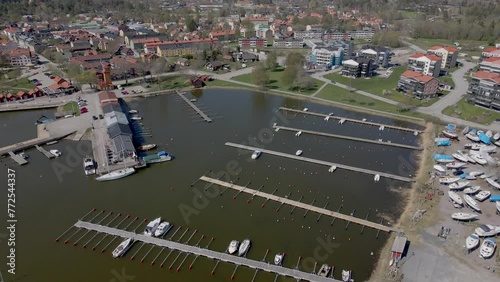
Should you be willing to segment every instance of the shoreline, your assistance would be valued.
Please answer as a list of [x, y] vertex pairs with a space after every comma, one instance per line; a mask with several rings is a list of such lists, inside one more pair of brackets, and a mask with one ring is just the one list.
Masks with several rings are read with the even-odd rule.
[[[418, 191], [418, 186], [423, 185], [427, 182], [428, 176], [429, 166], [428, 162], [432, 152], [431, 147], [433, 144], [432, 139], [436, 126], [432, 123], [428, 122], [425, 126], [425, 130], [421, 137], [421, 144], [423, 149], [419, 155], [419, 166], [415, 177], [416, 181], [412, 185], [409, 192], [404, 196], [405, 200], [405, 208], [394, 225], [403, 230], [405, 230], [404, 236], [408, 238], [412, 245], [418, 245], [418, 233], [411, 229], [412, 225], [411, 219], [416, 211], [420, 203], [420, 194]], [[374, 267], [370, 276], [369, 281], [387, 281], [390, 269], [389, 262], [391, 257], [390, 253], [393, 242], [395, 238], [398, 234], [391, 233], [387, 241], [380, 251], [379, 256], [375, 262]]]

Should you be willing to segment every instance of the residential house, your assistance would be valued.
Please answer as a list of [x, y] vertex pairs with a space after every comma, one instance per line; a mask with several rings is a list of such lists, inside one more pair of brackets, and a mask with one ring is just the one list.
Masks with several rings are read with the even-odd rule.
[[27, 49], [19, 48], [17, 48], [12, 50], [7, 54], [10, 58], [10, 62], [12, 66], [24, 66], [33, 65], [37, 63], [38, 62], [38, 58], [35, 53]]
[[217, 38], [220, 42], [223, 41], [234, 41], [235, 39], [235, 30], [228, 30], [224, 31], [214, 31], [209, 34], [209, 38]]
[[282, 40], [274, 40], [273, 47], [276, 48], [303, 48], [304, 46], [303, 40], [295, 39], [286, 39]]
[[176, 61], [176, 65], [177, 64], [181, 66], [189, 66], [189, 60], [185, 58], [180, 58]]
[[59, 93], [64, 94], [70, 94], [76, 91], [77, 90], [71, 83], [60, 77], [56, 77], [53, 79], [54, 83], [47, 87], [50, 89], [51, 93], [46, 93], [49, 94]]
[[233, 55], [234, 59], [240, 62], [254, 62], [259, 60], [258, 55], [252, 53], [246, 52], [241, 52], [237, 53], [233, 53]]
[[344, 76], [348, 76], [356, 78], [359, 77], [371, 77], [373, 73], [374, 64], [372, 59], [364, 58], [357, 58], [353, 59], [345, 60], [342, 63], [342, 69], [341, 74]]
[[16, 27], [8, 27], [3, 30], [3, 33], [7, 36], [10, 41], [15, 41], [15, 34], [20, 31], [20, 28]]
[[337, 31], [326, 31], [323, 35], [323, 39], [325, 40], [344, 41], [351, 40], [351, 36], [349, 33]]
[[493, 57], [500, 58], [500, 47], [492, 47], [488, 48], [485, 48], [482, 52], [482, 57], [485, 58]]
[[202, 80], [200, 76], [194, 76], [190, 77], [190, 83], [194, 86], [192, 87], [198, 88], [202, 88], [205, 84], [203, 80]]
[[251, 48], [266, 47], [267, 45], [267, 39], [261, 38], [239, 38], [238, 40], [238, 44], [240, 48]]
[[479, 63], [479, 70], [500, 74], [500, 57], [488, 57], [484, 59]]
[[257, 25], [255, 28], [255, 36], [258, 38], [265, 38], [270, 39], [268, 38], [273, 38], [273, 34], [272, 30], [267, 26], [269, 25]]
[[469, 85], [467, 92], [467, 99], [469, 102], [497, 110], [500, 110], [500, 74], [484, 71], [477, 71], [472, 75], [472, 79]]
[[377, 65], [385, 68], [389, 66], [389, 64], [391, 57], [391, 53], [390, 49], [385, 47], [380, 46], [376, 46], [364, 45], [358, 53], [358, 56], [364, 58], [372, 59], [375, 64]]
[[131, 49], [135, 50], [139, 50], [143, 49], [146, 43], [154, 43], [162, 41], [157, 37], [144, 37], [142, 38], [136, 38], [130, 39], [128, 45]]
[[217, 48], [219, 44], [218, 38], [204, 38], [202, 39], [186, 40], [182, 41], [180, 40], [161, 42], [153, 43], [149, 43], [145, 45], [145, 52], [149, 53], [156, 48], [155, 53], [159, 56], [165, 56], [167, 57], [174, 56], [195, 55], [198, 51], [207, 50], [211, 50]]
[[401, 75], [397, 85], [397, 91], [407, 93], [412, 92], [415, 98], [421, 99], [432, 98], [437, 96], [439, 81], [434, 77], [410, 70], [407, 70]]
[[458, 54], [458, 49], [448, 46], [433, 46], [427, 50], [428, 55], [429, 54], [433, 54], [439, 56], [442, 60], [441, 65], [441, 69], [450, 68], [455, 67], [456, 65]]
[[216, 71], [224, 69], [229, 69], [229, 65], [226, 63], [219, 61], [211, 61], [213, 62], [208, 62], [205, 67], [209, 70], [214, 71]]
[[341, 46], [337, 48], [314, 48], [311, 53], [309, 57], [309, 63], [316, 68], [329, 68], [333, 66], [337, 66], [341, 65], [344, 57], [344, 50]]
[[257, 17], [259, 18], [251, 17], [246, 17], [248, 18], [244, 18], [240, 21], [247, 21], [251, 22], [254, 26], [261, 25], [269, 25], [269, 20], [267, 18], [263, 17]]
[[414, 71], [419, 72], [425, 75], [429, 75], [435, 77], [439, 77], [441, 69], [441, 65], [442, 61], [441, 57], [431, 54], [426, 54], [418, 53], [409, 57], [408, 62], [408, 69]]

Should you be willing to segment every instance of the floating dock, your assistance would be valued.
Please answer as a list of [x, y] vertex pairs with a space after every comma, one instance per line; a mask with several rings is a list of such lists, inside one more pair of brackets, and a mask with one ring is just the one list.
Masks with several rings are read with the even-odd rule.
[[203, 176], [200, 179], [200, 180], [224, 187], [234, 189], [240, 192], [244, 192], [252, 195], [253, 196], [259, 196], [265, 198], [269, 200], [273, 200], [282, 204], [287, 204], [291, 206], [301, 208], [307, 211], [310, 211], [329, 216], [336, 218], [342, 219], [346, 221], [373, 228], [379, 230], [387, 232], [401, 232], [401, 230], [376, 223], [363, 219], [347, 215], [311, 205], [297, 201], [291, 200], [285, 197], [282, 197], [267, 193], [255, 190], [249, 188], [226, 182], [216, 179]]
[[341, 164], [308, 158], [291, 154], [284, 153], [260, 148], [237, 144], [235, 143], [228, 142], [224, 144], [227, 146], [243, 149], [254, 151], [258, 150], [264, 153], [296, 160], [327, 166], [330, 167], [335, 166], [340, 169], [343, 169], [362, 173], [374, 175], [374, 176], [378, 174], [381, 177], [385, 177], [391, 179], [407, 182], [414, 182], [414, 179], [382, 172], [350, 166]]
[[38, 145], [35, 145], [35, 148], [43, 154], [50, 159], [54, 158], [56, 156], [54, 155], [48, 151], [46, 150], [42, 147]]
[[408, 149], [418, 150], [422, 150], [423, 148], [416, 146], [395, 143], [389, 142], [382, 142], [384, 141], [366, 139], [342, 135], [332, 134], [323, 132], [307, 130], [274, 125], [273, 128], [278, 128], [279, 130], [283, 130], [306, 133], [314, 135], [329, 137], [337, 138], [346, 140], [362, 142], [381, 145], [388, 146], [403, 148]]
[[56, 136], [46, 137], [40, 138], [36, 138], [25, 141], [11, 145], [0, 148], [0, 156], [8, 154], [10, 154], [10, 152], [14, 152], [24, 150], [36, 146], [34, 145], [39, 145], [64, 138], [74, 133], [75, 131], [72, 132], [67, 134]]
[[212, 122], [212, 119], [207, 116], [209, 115], [207, 115], [194, 104], [188, 99], [186, 98], [182, 92], [178, 91], [175, 92], [190, 106], [207, 122], [209, 123]]
[[94, 231], [124, 238], [132, 238], [133, 240], [157, 246], [190, 254], [194, 254], [196, 256], [201, 256], [220, 261], [232, 263], [238, 266], [246, 266], [253, 269], [265, 271], [278, 274], [279, 275], [291, 277], [298, 280], [302, 280], [324, 282], [335, 282], [340, 281], [330, 278], [322, 277], [312, 273], [308, 273], [295, 269], [291, 269], [261, 261], [257, 261], [246, 258], [210, 250], [206, 248], [198, 247], [167, 240], [148, 236], [128, 231], [102, 225], [79, 220], [73, 227], [86, 229], [88, 231]]
[[313, 112], [294, 109], [284, 107], [280, 107], [279, 110], [304, 114], [317, 116], [322, 117], [328, 117], [334, 119], [342, 120], [351, 122], [356, 123], [379, 127], [383, 126], [384, 128], [388, 128], [398, 130], [410, 132], [416, 132], [421, 133], [425, 131], [417, 129], [416, 129], [391, 125], [361, 120], [344, 117], [319, 113]]
[[28, 163], [28, 161], [24, 159], [24, 158], [19, 155], [14, 153], [14, 152], [10, 151], [12, 152], [8, 152], [8, 153], [12, 159], [20, 165], [23, 165]]

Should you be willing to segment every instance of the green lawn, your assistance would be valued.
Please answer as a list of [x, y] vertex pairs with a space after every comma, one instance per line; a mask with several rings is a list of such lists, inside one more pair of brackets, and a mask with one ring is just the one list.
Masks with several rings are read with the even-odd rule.
[[[311, 78], [315, 83], [315, 88], [304, 91], [300, 91], [290, 90], [289, 85], [284, 85], [282, 77], [284, 69], [278, 69], [273, 71], [267, 70], [270, 80], [270, 82], [267, 87], [272, 90], [282, 90], [294, 92], [308, 95], [316, 92], [316, 91], [325, 83], [321, 81], [313, 78]], [[251, 73], [246, 74], [234, 77], [232, 79], [237, 81], [249, 83], [254, 83], [253, 78], [253, 74]]]
[[487, 125], [496, 120], [496, 119], [500, 119], [500, 113], [495, 111], [489, 110], [469, 103], [463, 98], [456, 104], [448, 107], [443, 110], [443, 114], [454, 117], [478, 123]]
[[376, 110], [388, 112], [398, 114], [421, 118], [424, 117], [423, 115], [414, 111], [404, 111], [400, 106], [393, 105], [377, 100], [355, 93], [349, 91], [343, 88], [333, 85], [329, 84], [321, 91], [316, 95], [316, 97], [338, 102], [366, 108]]
[[16, 93], [20, 91], [28, 91], [34, 88], [35, 88], [34, 84], [30, 82], [27, 78], [23, 78], [16, 80], [10, 81], [6, 81], [5, 76], [4, 79], [0, 80], [0, 93]]
[[[434, 103], [438, 99], [423, 100], [419, 100], [411, 98], [400, 93], [395, 90], [401, 74], [406, 70], [406, 65], [393, 68], [392, 74], [388, 77], [383, 75], [370, 78], [351, 78], [345, 77], [337, 73], [330, 74], [323, 76], [326, 78], [339, 83], [350, 86], [357, 90], [362, 90], [367, 92], [373, 94], [393, 100], [397, 102], [417, 106], [428, 106]], [[386, 95], [382, 94], [386, 89]]]
[[169, 89], [174, 89], [188, 87], [191, 85], [189, 81], [189, 76], [187, 75], [172, 75], [174, 76], [153, 77], [153, 81], [151, 83], [147, 83], [150, 85], [151, 91], [155, 91]]
[[65, 111], [70, 111], [74, 113], [76, 117], [80, 115], [79, 107], [77, 102], [73, 101], [74, 102], [69, 102], [62, 106], [62, 110]]

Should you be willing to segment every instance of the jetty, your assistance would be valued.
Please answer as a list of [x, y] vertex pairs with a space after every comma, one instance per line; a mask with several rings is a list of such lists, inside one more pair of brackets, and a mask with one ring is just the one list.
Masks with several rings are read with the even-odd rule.
[[38, 145], [35, 145], [35, 148], [43, 154], [48, 158], [51, 159], [55, 157], [55, 155], [54, 155], [48, 151], [46, 150], [42, 147]]
[[201, 110], [193, 103], [188, 99], [185, 97], [184, 93], [180, 92], [181, 91], [176, 91], [177, 94], [192, 108], [207, 122], [209, 123], [212, 122], [212, 119], [210, 118]]
[[277, 156], [311, 163], [315, 164], [324, 165], [330, 168], [335, 165], [339, 169], [343, 169], [362, 173], [374, 175], [379, 175], [380, 177], [384, 177], [405, 182], [414, 182], [415, 180], [411, 178], [395, 175], [388, 173], [380, 172], [372, 170], [355, 167], [326, 161], [318, 160], [310, 158], [275, 151], [233, 143], [227, 142], [224, 144], [227, 146], [254, 151], [258, 150], [264, 153]]
[[14, 152], [24, 150], [35, 146], [62, 139], [76, 132], [74, 131], [69, 133], [61, 135], [52, 136], [44, 137], [39, 137], [25, 141], [10, 145], [0, 148], [0, 156], [6, 155], [12, 153], [10, 152]]
[[88, 231], [94, 231], [105, 234], [125, 238], [130, 238], [136, 241], [186, 253], [204, 257], [215, 260], [232, 263], [238, 266], [246, 266], [253, 269], [266, 271], [279, 275], [291, 277], [298, 280], [302, 280], [324, 282], [335, 282], [339, 281], [332, 278], [321, 277], [321, 276], [311, 273], [304, 272], [297, 269], [291, 269], [261, 261], [257, 261], [246, 258], [215, 251], [196, 246], [193, 246], [159, 238], [152, 237], [140, 234], [107, 226], [79, 220], [72, 226], [80, 229], [84, 229]]
[[224, 187], [233, 189], [242, 192], [247, 193], [253, 196], [259, 196], [268, 200], [272, 200], [277, 202], [281, 204], [286, 204], [295, 207], [301, 208], [307, 211], [310, 211], [340, 219], [378, 230], [388, 232], [402, 232], [398, 229], [369, 221], [364, 219], [358, 218], [322, 208], [311, 205], [301, 202], [292, 200], [286, 197], [282, 197], [252, 189], [247, 187], [237, 185], [233, 183], [226, 182], [216, 179], [204, 176], [201, 176], [200, 180], [217, 185]]
[[20, 165], [23, 165], [28, 163], [28, 161], [24, 159], [24, 158], [19, 155], [14, 153], [14, 152], [10, 151], [12, 152], [8, 152], [11, 158]]
[[423, 130], [405, 127], [403, 127], [392, 125], [374, 122], [367, 121], [344, 117], [313, 112], [295, 109], [283, 107], [280, 107], [279, 110], [290, 112], [300, 113], [310, 115], [316, 116], [323, 117], [323, 118], [328, 117], [332, 119], [336, 119], [341, 120], [362, 124], [379, 127], [379, 129], [382, 125], [384, 128], [388, 128], [403, 131], [412, 132], [416, 132], [420, 133], [424, 132]]
[[381, 145], [388, 146], [403, 148], [408, 149], [418, 150], [422, 150], [423, 148], [417, 146], [395, 143], [389, 142], [385, 142], [378, 140], [374, 140], [354, 137], [342, 135], [328, 133], [308, 130], [274, 125], [273, 128], [281, 130], [284, 130], [298, 132], [327, 137], [337, 138], [346, 140], [362, 142]]

